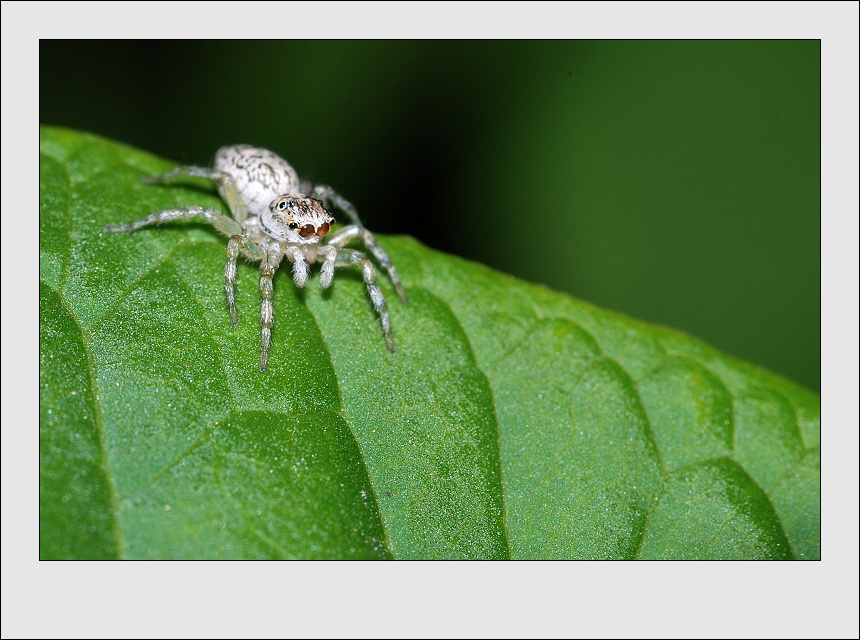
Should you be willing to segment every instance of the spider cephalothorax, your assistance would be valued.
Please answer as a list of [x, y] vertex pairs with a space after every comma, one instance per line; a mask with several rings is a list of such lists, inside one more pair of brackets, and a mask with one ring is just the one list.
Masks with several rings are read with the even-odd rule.
[[321, 237], [328, 233], [335, 221], [325, 208], [322, 202], [314, 198], [286, 195], [276, 198], [270, 205], [268, 211], [264, 212], [260, 220], [261, 227], [265, 233], [281, 241], [302, 244], [318, 243]]
[[[302, 288], [307, 282], [310, 264], [322, 262], [320, 282], [323, 287], [330, 286], [336, 266], [360, 265], [371, 302], [380, 319], [387, 348], [394, 352], [387, 307], [372, 264], [364, 253], [344, 246], [353, 239], [360, 239], [387, 272], [400, 299], [406, 303], [405, 292], [390, 258], [360, 221], [353, 206], [328, 186], [302, 182], [289, 164], [271, 151], [246, 145], [232, 145], [217, 150], [213, 169], [185, 166], [145, 180], [149, 183], [165, 183], [176, 177], [189, 176], [208, 178], [217, 184], [219, 193], [230, 209], [231, 217], [216, 210], [197, 206], [156, 212], [139, 221], [104, 227], [107, 232], [131, 232], [143, 227], [181, 218], [202, 217], [229, 238], [224, 278], [227, 305], [234, 327], [237, 323], [234, 293], [238, 255], [260, 263], [261, 317], [261, 370], [266, 370], [273, 322], [272, 278], [284, 257], [293, 264], [293, 280]], [[351, 224], [333, 232], [323, 241], [335, 222], [327, 207], [337, 208], [349, 217]]]

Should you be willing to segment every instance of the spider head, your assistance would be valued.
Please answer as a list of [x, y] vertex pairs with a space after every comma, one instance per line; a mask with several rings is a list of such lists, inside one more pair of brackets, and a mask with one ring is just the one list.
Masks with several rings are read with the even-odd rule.
[[293, 195], [284, 195], [275, 199], [261, 217], [261, 226], [268, 235], [280, 241], [301, 244], [309, 244], [318, 243], [322, 237], [328, 233], [335, 221], [319, 200], [309, 197]]

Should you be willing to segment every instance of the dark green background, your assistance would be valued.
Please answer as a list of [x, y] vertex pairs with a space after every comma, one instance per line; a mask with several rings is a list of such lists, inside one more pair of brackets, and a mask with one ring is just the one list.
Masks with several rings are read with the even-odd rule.
[[639, 318], [683, 329], [735, 355], [765, 366], [817, 391], [820, 387], [820, 50], [819, 41], [453, 42], [40, 42], [40, 122], [92, 131], [184, 163], [208, 164], [219, 145], [242, 142], [265, 146], [285, 156], [304, 176], [333, 185], [355, 203], [371, 230], [411, 234], [426, 243]]

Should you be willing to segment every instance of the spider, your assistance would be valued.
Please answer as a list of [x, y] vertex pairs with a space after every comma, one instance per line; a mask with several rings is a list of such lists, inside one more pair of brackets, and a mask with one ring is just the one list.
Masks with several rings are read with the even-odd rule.
[[[260, 262], [261, 322], [261, 347], [260, 370], [266, 371], [273, 321], [273, 277], [284, 257], [293, 265], [293, 280], [298, 287], [304, 287], [309, 277], [309, 265], [322, 261], [320, 283], [325, 288], [330, 287], [336, 267], [353, 265], [360, 266], [371, 302], [380, 319], [387, 349], [394, 352], [386, 300], [377, 282], [375, 268], [364, 252], [344, 247], [352, 239], [359, 239], [387, 272], [400, 299], [407, 302], [405, 292], [391, 259], [361, 222], [353, 205], [328, 186], [312, 184], [299, 178], [292, 166], [273, 152], [248, 145], [233, 145], [220, 148], [216, 153], [213, 169], [194, 166], [180, 166], [163, 174], [142, 179], [149, 184], [164, 184], [181, 177], [198, 177], [212, 180], [230, 211], [232, 218], [214, 209], [194, 206], [157, 212], [135, 222], [105, 226], [105, 232], [132, 232], [146, 226], [184, 218], [202, 218], [228, 237], [224, 282], [228, 310], [234, 327], [238, 324], [234, 296], [238, 258], [240, 254], [254, 262]], [[347, 215], [352, 223], [329, 235], [326, 242], [320, 242], [336, 222], [326, 207], [338, 209]]]

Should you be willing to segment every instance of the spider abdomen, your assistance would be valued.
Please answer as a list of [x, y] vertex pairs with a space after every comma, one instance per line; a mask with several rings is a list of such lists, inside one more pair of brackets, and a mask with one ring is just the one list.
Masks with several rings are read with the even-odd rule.
[[240, 194], [247, 207], [250, 216], [260, 216], [267, 210], [271, 202], [280, 196], [288, 194], [298, 194], [300, 180], [294, 168], [285, 160], [271, 151], [249, 145], [231, 145], [220, 148], [216, 153], [214, 165], [215, 169], [227, 174], [233, 179]]

